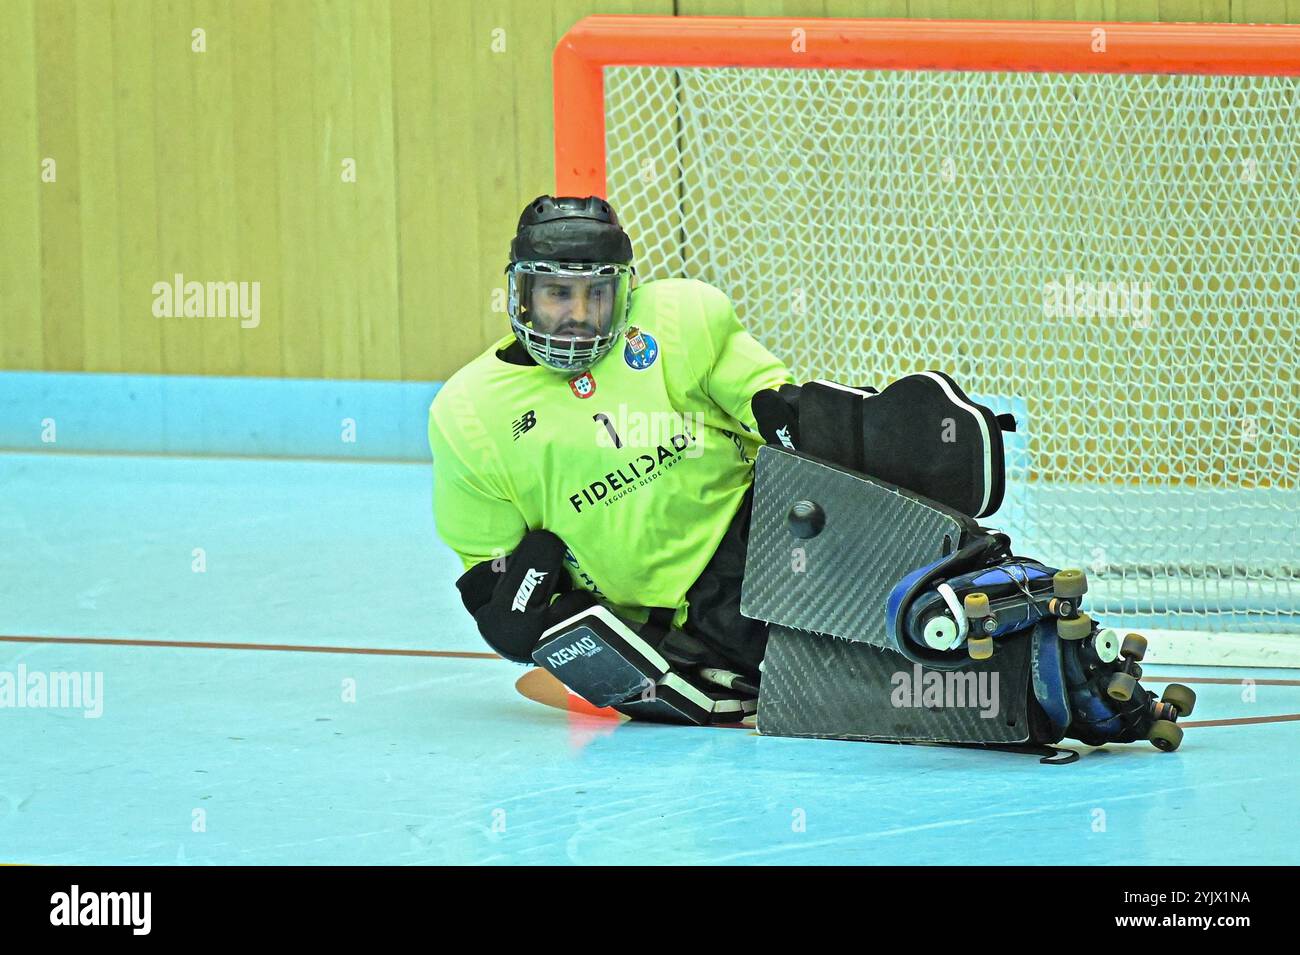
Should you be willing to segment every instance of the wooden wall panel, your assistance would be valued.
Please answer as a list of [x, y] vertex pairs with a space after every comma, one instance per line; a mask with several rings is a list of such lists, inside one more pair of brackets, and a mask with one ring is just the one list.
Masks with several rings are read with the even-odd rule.
[[436, 115], [434, 74], [435, 68], [432, 7], [430, 0], [398, 0], [393, 4], [392, 59], [394, 146], [395, 156], [396, 276], [398, 281], [395, 324], [402, 378], [415, 379], [435, 377], [435, 359], [440, 345], [434, 325], [440, 287], [431, 253], [439, 235], [439, 205], [436, 186], [442, 166], [436, 125], [421, 118]]
[[[151, 39], [153, 46], [156, 223], [158, 238], [158, 256], [152, 282], [170, 282], [176, 274], [185, 280], [214, 281], [222, 277], [203, 274], [200, 259], [201, 226], [198, 215], [201, 187], [212, 188], [200, 179], [195, 107], [193, 59], [198, 55], [190, 51], [196, 25], [192, 0], [160, 0], [154, 6], [154, 31]], [[209, 319], [166, 317], [157, 318], [161, 331], [163, 373], [205, 373], [203, 323]], [[172, 303], [179, 310], [182, 303]]]
[[276, 38], [273, 5], [259, 0], [236, 0], [232, 7], [231, 71], [235, 121], [233, 129], [234, 156], [238, 174], [233, 177], [233, 216], [237, 238], [234, 274], [259, 283], [261, 316], [256, 328], [242, 329], [237, 333], [242, 374], [273, 377], [283, 372], [284, 285], [287, 277], [281, 266], [277, 155], [277, 107], [275, 95]]
[[281, 290], [281, 312], [269, 318], [278, 325], [282, 357], [281, 374], [291, 377], [323, 377], [323, 333], [319, 300], [321, 268], [318, 261], [316, 241], [322, 227], [314, 185], [314, 169], [324, 145], [316, 124], [315, 100], [326, 95], [314, 85], [316, 55], [313, 42], [313, 4], [308, 0], [281, 0], [274, 4], [274, 85], [279, 268], [276, 278]]
[[80, 255], [84, 339], [83, 368], [88, 371], [113, 371], [121, 367], [120, 304], [121, 267], [117, 240], [119, 219], [113, 91], [112, 10], [109, 4], [79, 7], [75, 44], [76, 120], [79, 151], [76, 168], [80, 174], [81, 214]]
[[[120, 2], [113, 4], [112, 27], [114, 72], [112, 77], [117, 209], [116, 257], [118, 272], [118, 317], [120, 370], [143, 373], [161, 373], [163, 322], [152, 315], [152, 285], [165, 279], [161, 269], [157, 192], [157, 158], [158, 118], [155, 106], [154, 47], [155, 14], [151, 4], [143, 2]], [[58, 316], [44, 315], [44, 322], [60, 320]]]
[[42, 156], [39, 144], [36, 51], [35, 0], [13, 0], [0, 18], [0, 215], [4, 216], [0, 236], [0, 368], [44, 368], [41, 287], [41, 194], [40, 165]]
[[81, 267], [81, 175], [77, 121], [77, 88], [74, 68], [77, 18], [74, 0], [41, 0], [36, 5], [36, 58], [38, 143], [41, 157], [53, 160], [56, 180], [42, 183], [40, 207], [41, 254], [39, 276], [41, 328], [44, 368], [63, 370], [85, 367], [85, 321]]
[[[443, 379], [509, 328], [500, 306], [507, 245], [520, 207], [553, 183], [549, 57], [557, 39], [579, 18], [596, 12], [703, 15], [871, 16], [1300, 22], [1299, 0], [589, 0], [7, 0], [0, 27], [0, 342], [0, 368], [392, 379]], [[260, 326], [242, 329], [237, 318], [156, 318], [152, 287], [178, 273], [191, 280], [260, 282]], [[41, 183], [39, 161], [48, 155], [58, 162], [58, 181]], [[206, 30], [207, 52], [191, 50], [193, 29]], [[344, 159], [356, 160], [356, 183], [342, 179]]]

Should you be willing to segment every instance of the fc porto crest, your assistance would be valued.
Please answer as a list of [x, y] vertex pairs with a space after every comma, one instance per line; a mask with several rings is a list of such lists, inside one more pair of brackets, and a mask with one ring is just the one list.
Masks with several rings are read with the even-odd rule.
[[584, 372], [568, 381], [573, 392], [578, 398], [583, 399], [588, 398], [594, 394], [596, 390], [596, 381], [590, 372]]
[[627, 365], [635, 370], [644, 370], [650, 367], [658, 357], [658, 346], [656, 340], [648, 333], [633, 325], [625, 332], [626, 342], [624, 352], [624, 358]]

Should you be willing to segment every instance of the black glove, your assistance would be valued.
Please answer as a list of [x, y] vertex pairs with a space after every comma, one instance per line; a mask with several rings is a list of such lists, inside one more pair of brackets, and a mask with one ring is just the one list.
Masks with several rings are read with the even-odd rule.
[[[801, 447], [800, 439], [799, 411], [801, 386], [785, 383], [777, 389], [765, 389], [755, 394], [751, 400], [751, 408], [761, 435], [766, 443], [798, 451]], [[879, 392], [870, 386], [860, 386], [856, 389], [873, 395]]]
[[751, 398], [751, 410], [758, 426], [759, 432], [766, 443], [794, 450], [799, 447], [798, 414], [800, 390], [799, 385], [785, 384], [778, 389], [762, 389]]
[[526, 663], [543, 632], [556, 623], [596, 602], [592, 594], [574, 588], [564, 563], [565, 543], [550, 531], [539, 530], [527, 533], [500, 568], [496, 560], [480, 562], [455, 582], [465, 607], [473, 616], [481, 634], [489, 646], [505, 658]]

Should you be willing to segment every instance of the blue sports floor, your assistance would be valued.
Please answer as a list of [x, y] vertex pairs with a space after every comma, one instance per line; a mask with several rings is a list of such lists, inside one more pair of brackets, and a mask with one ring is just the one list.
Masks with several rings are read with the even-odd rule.
[[1144, 743], [1088, 751], [1070, 767], [1042, 767], [1032, 757], [968, 750], [758, 737], [747, 729], [689, 729], [629, 724], [570, 713], [527, 699], [515, 688], [525, 669], [488, 655], [451, 586], [460, 565], [433, 535], [428, 465], [9, 453], [0, 461], [0, 672], [103, 674], [95, 719], [83, 709], [27, 706], [0, 708], [0, 862], [73, 864], [802, 863], [1296, 864], [1300, 854], [1294, 807], [1300, 792], [1300, 671], [1148, 667], [1148, 686], [1170, 677], [1194, 682], [1200, 700], [1181, 751], [1166, 756]]

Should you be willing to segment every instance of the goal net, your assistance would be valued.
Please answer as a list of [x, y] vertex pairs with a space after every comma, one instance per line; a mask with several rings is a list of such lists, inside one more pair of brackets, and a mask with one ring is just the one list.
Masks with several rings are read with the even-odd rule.
[[[557, 51], [557, 141], [579, 121], [565, 109], [598, 100], [603, 141], [573, 132], [590, 154], [556, 152], [561, 192], [605, 192], [633, 238], [640, 282], [677, 275], [703, 279], [728, 293], [747, 328], [805, 380], [815, 377], [879, 387], [910, 371], [947, 370], [973, 397], [1020, 419], [1008, 442], [1008, 491], [1003, 509], [984, 523], [1008, 531], [1019, 553], [1090, 571], [1090, 608], [1119, 622], [1211, 631], [1300, 632], [1300, 122], [1300, 77], [1300, 31], [1290, 28], [1056, 24], [942, 24], [892, 21], [683, 20], [670, 18], [593, 18], [574, 29], [581, 70], [566, 67]], [[595, 22], [597, 40], [582, 50], [582, 28]]]

